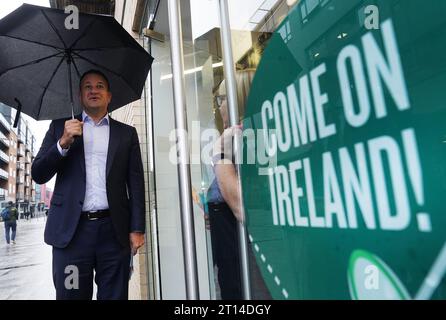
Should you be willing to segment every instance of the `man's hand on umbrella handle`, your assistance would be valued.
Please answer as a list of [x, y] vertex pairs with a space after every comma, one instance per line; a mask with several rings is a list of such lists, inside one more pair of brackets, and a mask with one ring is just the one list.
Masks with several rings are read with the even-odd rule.
[[67, 120], [65, 123], [64, 132], [62, 136], [59, 141], [60, 146], [64, 149], [68, 149], [73, 142], [74, 142], [74, 138], [77, 136], [81, 136], [82, 134], [82, 129], [83, 123], [76, 119], [71, 119], [73, 120]]

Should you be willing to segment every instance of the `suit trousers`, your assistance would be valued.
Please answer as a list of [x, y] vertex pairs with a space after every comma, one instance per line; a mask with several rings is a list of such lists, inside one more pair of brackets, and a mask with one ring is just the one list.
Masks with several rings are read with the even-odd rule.
[[[225, 203], [208, 203], [211, 232], [212, 248], [214, 262], [217, 266], [218, 270], [218, 279], [222, 300], [239, 300], [243, 299], [240, 269], [240, 255], [238, 241], [238, 223], [234, 215], [229, 206]], [[256, 261], [255, 255], [250, 243], [248, 249], [249, 268], [251, 288], [251, 297], [255, 300], [271, 300], [272, 298], [261, 273], [259, 266]]]
[[85, 217], [81, 217], [72, 241], [64, 248], [53, 247], [53, 279], [56, 290], [56, 300], [91, 300], [93, 292], [93, 276], [97, 286], [97, 300], [128, 300], [128, 286], [130, 267], [130, 259], [131, 255], [130, 248], [124, 248], [117, 240], [110, 216], [94, 220], [89, 220]]
[[213, 259], [218, 269], [218, 282], [220, 287], [221, 297], [224, 300], [239, 300], [243, 299], [242, 293], [240, 269], [240, 258], [238, 242], [238, 236], [237, 221], [229, 206], [225, 203], [213, 203], [208, 203]]

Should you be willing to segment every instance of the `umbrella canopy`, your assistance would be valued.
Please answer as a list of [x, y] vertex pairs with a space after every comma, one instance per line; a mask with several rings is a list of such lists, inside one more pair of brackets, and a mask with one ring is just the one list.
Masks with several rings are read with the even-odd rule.
[[37, 120], [49, 120], [69, 117], [82, 111], [79, 99], [79, 81], [82, 74], [91, 69], [101, 70], [108, 78], [112, 95], [109, 112], [140, 98], [153, 59], [129, 33], [111, 16], [87, 14], [79, 13], [79, 29], [66, 29], [65, 24], [68, 14], [61, 10], [25, 4], [0, 20], [0, 101], [25, 113]]

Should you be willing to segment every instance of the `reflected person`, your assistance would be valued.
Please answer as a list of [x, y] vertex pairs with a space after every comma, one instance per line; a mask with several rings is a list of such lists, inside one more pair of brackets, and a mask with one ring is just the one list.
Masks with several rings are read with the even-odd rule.
[[[232, 152], [233, 148], [232, 144], [234, 135], [241, 130], [240, 120], [236, 126], [230, 126], [225, 81], [222, 81], [215, 92], [215, 100], [223, 125], [223, 132], [214, 144], [212, 161], [215, 178], [208, 191], [208, 201], [211, 237], [214, 261], [218, 269], [218, 279], [222, 299], [243, 299], [240, 269], [240, 258], [238, 234], [238, 223], [243, 223], [244, 220], [239, 181]], [[239, 120], [243, 117], [244, 109], [255, 70], [250, 68], [245, 70], [236, 72], [235, 78], [236, 82]], [[251, 248], [248, 246], [251, 282], [251, 291], [254, 299], [272, 299], [262, 277]]]

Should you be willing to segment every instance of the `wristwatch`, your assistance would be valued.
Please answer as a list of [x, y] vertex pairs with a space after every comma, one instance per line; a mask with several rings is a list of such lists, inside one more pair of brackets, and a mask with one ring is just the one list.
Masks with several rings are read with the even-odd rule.
[[215, 166], [219, 160], [225, 159], [225, 154], [223, 153], [219, 153], [221, 154], [217, 154], [213, 156], [211, 162], [212, 166]]

